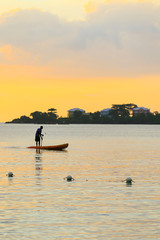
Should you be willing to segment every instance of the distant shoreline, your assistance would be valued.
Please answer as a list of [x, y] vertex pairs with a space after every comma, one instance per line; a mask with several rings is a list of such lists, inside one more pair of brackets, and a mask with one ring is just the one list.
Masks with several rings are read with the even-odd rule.
[[137, 108], [133, 108], [134, 107], [138, 105], [132, 104], [123, 104], [121, 105], [113, 105], [111, 109], [108, 110], [110, 111], [106, 111], [103, 114], [99, 111], [92, 113], [85, 113], [84, 111], [80, 110], [75, 110], [70, 113], [69, 113], [68, 117], [60, 117], [57, 115], [57, 111], [55, 108], [51, 108], [46, 112], [35, 111], [30, 114], [30, 117], [24, 115], [19, 118], [14, 119], [11, 121], [4, 122], [7, 124], [11, 123], [14, 124], [57, 124], [61, 125], [74, 124], [125, 124], [130, 125], [141, 124], [145, 125], [148, 124], [152, 125], [156, 125], [160, 124], [160, 113], [156, 111], [157, 112], [151, 113], [148, 108], [146, 111], [143, 107], [142, 109], [142, 113], [141, 111], [137, 113], [133, 112], [133, 109], [136, 111]]
[[37, 125], [41, 125], [39, 124], [44, 125], [160, 125], [160, 123], [21, 123], [5, 122], [0, 122], [3, 124], [16, 124], [14, 125], [18, 124], [16, 125], [21, 124], [25, 124], [32, 125], [30, 124]]

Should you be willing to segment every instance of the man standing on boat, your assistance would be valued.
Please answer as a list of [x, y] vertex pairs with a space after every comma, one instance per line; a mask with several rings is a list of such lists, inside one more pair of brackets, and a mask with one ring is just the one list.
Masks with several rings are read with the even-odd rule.
[[36, 146], [40, 146], [40, 141], [43, 140], [43, 136], [44, 136], [42, 133], [43, 126], [39, 126], [41, 127], [37, 129], [35, 136]]

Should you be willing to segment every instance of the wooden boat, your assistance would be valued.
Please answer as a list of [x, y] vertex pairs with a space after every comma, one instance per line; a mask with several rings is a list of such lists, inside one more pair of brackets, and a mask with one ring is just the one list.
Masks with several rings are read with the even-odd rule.
[[32, 149], [36, 149], [49, 150], [63, 150], [67, 148], [69, 144], [67, 143], [59, 145], [47, 146], [29, 146], [28, 148]]

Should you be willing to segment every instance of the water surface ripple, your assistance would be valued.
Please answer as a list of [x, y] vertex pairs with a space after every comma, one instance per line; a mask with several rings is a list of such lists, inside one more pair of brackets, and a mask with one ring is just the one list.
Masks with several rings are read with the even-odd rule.
[[[45, 133], [43, 145], [52, 145], [68, 142], [70, 147], [65, 151], [41, 151], [40, 153], [26, 147], [30, 145], [34, 145], [34, 134], [38, 125], [24, 125], [0, 124], [1, 137], [0, 138], [0, 178], [1, 182], [0, 189], [0, 239], [15, 239], [46, 240], [51, 239], [72, 240], [104, 240], [109, 239], [144, 240], [160, 239], [160, 230], [159, 226], [160, 212], [160, 127], [157, 125], [44, 125], [43, 133]], [[121, 181], [128, 177], [132, 177], [135, 182], [131, 186]], [[64, 178], [68, 175], [72, 175], [76, 180], [68, 183]], [[9, 178], [5, 175], [11, 170], [15, 175], [13, 178]]]

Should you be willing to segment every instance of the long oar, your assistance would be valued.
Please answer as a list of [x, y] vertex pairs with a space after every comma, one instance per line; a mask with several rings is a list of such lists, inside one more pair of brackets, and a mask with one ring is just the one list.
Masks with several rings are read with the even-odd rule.
[[40, 140], [40, 146], [42, 146], [43, 137], [41, 135]]

